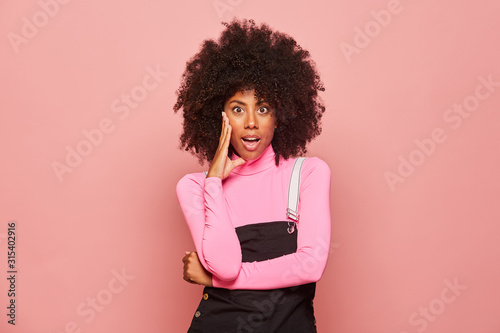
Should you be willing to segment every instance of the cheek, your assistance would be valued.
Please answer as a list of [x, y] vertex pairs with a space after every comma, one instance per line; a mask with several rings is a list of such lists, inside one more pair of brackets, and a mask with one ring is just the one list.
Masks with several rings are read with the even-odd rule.
[[230, 121], [231, 129], [231, 136], [230, 141], [231, 143], [235, 143], [239, 134], [238, 128]]
[[231, 134], [230, 143], [234, 145], [235, 144], [237, 140], [236, 137], [236, 135], [233, 131]]
[[243, 119], [233, 118], [234, 117], [229, 117], [229, 124], [231, 127], [231, 135], [238, 134], [244, 129], [244, 123]]
[[271, 122], [268, 124], [266, 124], [266, 132], [268, 137], [272, 137], [274, 134], [276, 127], [276, 126], [275, 122]]

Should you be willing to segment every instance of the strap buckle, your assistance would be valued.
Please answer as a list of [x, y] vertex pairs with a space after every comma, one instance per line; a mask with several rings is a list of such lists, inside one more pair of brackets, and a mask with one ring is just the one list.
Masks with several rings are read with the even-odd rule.
[[300, 217], [298, 213], [295, 211], [289, 208], [287, 208], [286, 213], [287, 217], [295, 222], [298, 222]]
[[299, 214], [295, 211], [289, 208], [287, 208], [286, 213], [287, 217], [293, 221], [288, 221], [288, 226], [287, 230], [289, 234], [293, 234], [295, 230], [296, 222], [298, 222], [299, 218]]

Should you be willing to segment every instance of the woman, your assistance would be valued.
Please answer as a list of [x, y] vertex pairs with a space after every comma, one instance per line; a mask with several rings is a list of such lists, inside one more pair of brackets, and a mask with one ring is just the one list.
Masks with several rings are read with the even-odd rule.
[[317, 94], [324, 89], [308, 52], [304, 50], [289, 36], [272, 30], [266, 25], [257, 26], [252, 20], [229, 23], [218, 41], [206, 40], [199, 51], [187, 64], [174, 110], [182, 109], [184, 121], [181, 147], [197, 155], [200, 162], [209, 161], [209, 172], [188, 174], [177, 183], [177, 195], [196, 248], [195, 252], [186, 252], [184, 259], [184, 279], [189, 282], [204, 285], [204, 293], [188, 332], [316, 332], [312, 302], [315, 292], [315, 284], [324, 272], [330, 245], [330, 171], [326, 163], [317, 158], [297, 159], [293, 157], [306, 153], [306, 145], [321, 132], [320, 121], [324, 108]]

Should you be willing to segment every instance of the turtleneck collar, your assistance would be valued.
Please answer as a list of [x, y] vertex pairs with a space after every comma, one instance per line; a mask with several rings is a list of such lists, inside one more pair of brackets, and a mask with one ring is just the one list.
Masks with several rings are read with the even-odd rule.
[[[232, 172], [241, 175], [250, 175], [258, 173], [268, 169], [275, 166], [275, 154], [271, 144], [264, 150], [264, 152], [257, 159], [248, 161], [244, 164], [234, 169]], [[234, 153], [231, 159], [233, 160], [239, 158]]]

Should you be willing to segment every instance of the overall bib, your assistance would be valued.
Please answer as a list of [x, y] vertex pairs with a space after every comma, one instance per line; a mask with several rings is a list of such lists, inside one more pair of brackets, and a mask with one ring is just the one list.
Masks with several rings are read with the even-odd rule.
[[[315, 283], [291, 287], [266, 290], [230, 290], [221, 288], [205, 287], [202, 298], [187, 333], [315, 333], [316, 329], [312, 302], [315, 294]], [[288, 222], [275, 222], [252, 224], [236, 228], [242, 251], [242, 262], [249, 262], [266, 260], [296, 252], [297, 246], [297, 230], [295, 229], [291, 235], [288, 231]]]

